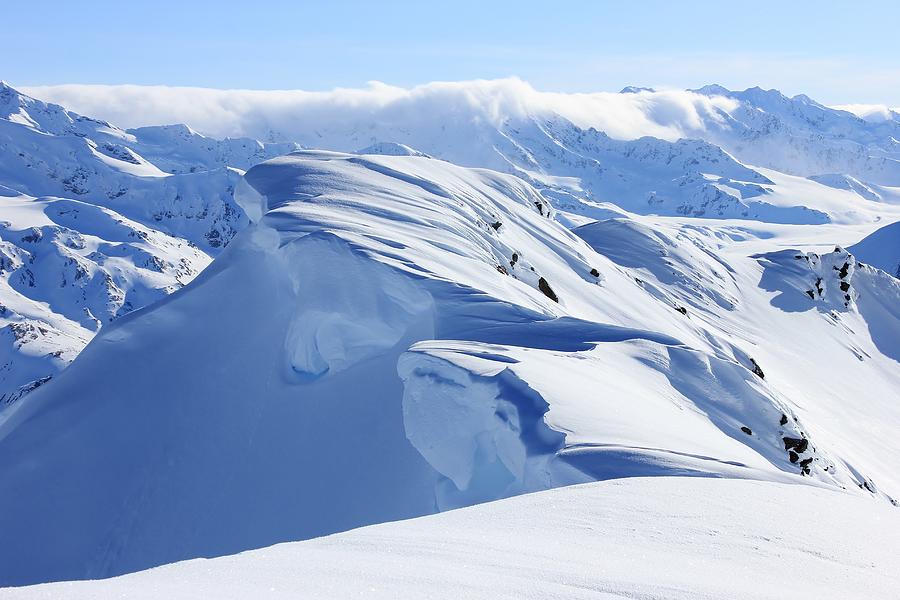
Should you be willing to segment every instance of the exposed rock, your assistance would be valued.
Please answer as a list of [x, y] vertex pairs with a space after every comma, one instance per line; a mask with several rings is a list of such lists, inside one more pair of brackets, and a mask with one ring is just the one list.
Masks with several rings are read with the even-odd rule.
[[752, 372], [756, 375], [762, 379], [765, 379], [765, 375], [764, 373], [754, 358], [749, 358], [752, 365]]
[[849, 270], [850, 265], [849, 262], [844, 262], [843, 266], [839, 269], [839, 275], [840, 279], [843, 279], [847, 277]]
[[559, 302], [558, 296], [557, 296], [544, 277], [540, 277], [538, 284], [539, 289], [542, 293], [555, 302]]
[[808, 440], [804, 438], [783, 437], [783, 442], [786, 450], [790, 450], [795, 449], [798, 453], [802, 453], [806, 451], [808, 447]]
[[752, 435], [752, 431], [749, 427], [743, 426], [739, 429], [741, 429], [741, 431], [748, 435]]

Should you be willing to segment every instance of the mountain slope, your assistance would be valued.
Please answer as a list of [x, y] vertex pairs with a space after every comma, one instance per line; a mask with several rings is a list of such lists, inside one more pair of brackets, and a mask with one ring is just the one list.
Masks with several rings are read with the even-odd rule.
[[[715, 85], [692, 91], [660, 91], [632, 88], [623, 93], [566, 94], [539, 92], [520, 79], [429, 84], [405, 90], [377, 84], [365, 89], [319, 93], [163, 88], [67, 86], [35, 89], [34, 93], [78, 103], [127, 121], [135, 117], [117, 110], [119, 93], [140, 99], [148, 114], [175, 121], [185, 121], [199, 131], [293, 141], [308, 147], [350, 152], [383, 144], [397, 144], [465, 166], [489, 168], [519, 174], [567, 210], [597, 218], [600, 214], [594, 202], [612, 202], [634, 213], [740, 218], [787, 223], [817, 223], [872, 218], [880, 202], [900, 202], [900, 121], [868, 122], [849, 112], [825, 107], [804, 96], [787, 98], [776, 91], [755, 88], [736, 93]], [[831, 178], [800, 196], [793, 188], [779, 194], [780, 184], [754, 167], [766, 168], [796, 177], [825, 176]], [[852, 189], [839, 185], [844, 208], [819, 206], [819, 196], [832, 194], [831, 182], [848, 175], [860, 183]], [[179, 106], [206, 106], [210, 110], [182, 112]]]
[[[376, 124], [372, 112], [357, 118], [349, 107], [336, 119], [322, 118], [313, 127], [291, 131], [295, 139], [313, 145], [351, 151], [368, 144], [364, 152], [380, 154], [415, 154], [414, 146], [461, 164], [490, 167], [517, 174], [534, 185], [561, 212], [560, 219], [568, 224], [609, 216], [621, 207], [634, 212], [749, 219], [788, 223], [863, 222], [880, 218], [885, 203], [900, 200], [898, 189], [832, 173], [812, 176], [813, 183], [800, 181], [778, 172], [747, 168], [716, 146], [698, 140], [616, 139], [583, 124], [594, 120], [610, 125], [598, 111], [590, 119], [566, 105], [535, 101], [536, 92], [518, 94], [520, 106], [509, 108], [510, 98], [499, 83], [481, 91], [479, 101], [454, 99], [451, 112], [438, 110], [438, 120], [412, 122], [408, 107], [394, 111], [381, 107]], [[33, 99], [5, 85], [0, 88], [0, 183], [30, 197], [61, 196], [101, 206], [154, 230], [174, 236], [213, 256], [248, 222], [232, 198], [242, 170], [263, 159], [294, 149], [295, 143], [262, 143], [248, 139], [211, 140], [182, 125], [141, 127], [130, 131]], [[646, 130], [666, 136], [667, 126], [685, 135], [714, 139], [741, 158], [764, 156], [779, 169], [805, 173], [807, 169], [774, 160], [779, 154], [760, 148], [760, 144], [813, 140], [798, 155], [820, 150], [841, 163], [833, 168], [851, 168], [846, 156], [891, 137], [890, 123], [870, 124], [802, 97], [788, 99], [775, 92], [734, 92], [710, 85], [691, 97], [695, 112], [679, 110], [676, 95], [649, 90], [629, 89], [631, 109], [656, 125]], [[23, 319], [13, 313], [7, 323], [29, 330], [27, 338], [10, 330], [4, 355], [8, 371], [0, 387], [2, 397], [15, 399], [65, 366], [92, 334], [77, 323], [61, 325], [58, 317], [37, 307]], [[181, 283], [200, 267], [192, 249], [176, 260], [144, 246], [154, 265], [187, 261], [195, 266], [179, 269]], [[118, 297], [129, 293], [122, 279], [106, 287], [105, 296]], [[124, 306], [135, 308], [157, 294], [132, 293]], [[39, 279], [66, 281], [55, 263]], [[39, 340], [41, 357], [18, 346], [32, 338]], [[143, 279], [141, 258], [126, 276], [125, 280]], [[852, 141], [856, 150], [829, 147], [835, 138]], [[30, 286], [20, 286], [15, 292], [40, 303]], [[429, 90], [437, 107], [444, 109], [447, 99]], [[167, 280], [156, 290], [172, 290], [173, 281]], [[736, 131], [748, 153], [735, 146]], [[465, 89], [461, 89], [440, 91], [448, 97]], [[411, 101], [413, 107], [425, 101], [423, 96]], [[31, 277], [21, 268], [16, 277]], [[19, 363], [34, 363], [23, 371]]]
[[736, 109], [727, 112], [726, 126], [709, 131], [708, 139], [751, 164], [775, 169], [790, 174], [807, 176], [834, 173], [850, 175], [860, 180], [895, 187], [900, 185], [900, 122], [893, 120], [878, 122], [866, 121], [852, 113], [823, 106], [804, 95], [788, 98], [776, 90], [764, 90], [758, 87], [736, 92], [717, 86], [707, 86], [696, 91], [701, 94], [727, 97], [740, 101]]
[[264, 596], [274, 598], [422, 597], [435, 598], [611, 598], [659, 599], [732, 598], [737, 599], [891, 597], [899, 585], [900, 561], [893, 549], [900, 534], [898, 511], [841, 493], [807, 486], [709, 479], [660, 477], [627, 479], [549, 491], [413, 520], [379, 525], [314, 540], [276, 546], [231, 557], [185, 562], [108, 580], [64, 583], [8, 590], [5, 598], [35, 600], [65, 597], [70, 600], [121, 597], [143, 600], [213, 597], [225, 600]]
[[84, 202], [59, 198], [37, 199], [0, 187], [3, 220], [0, 225], [0, 329], [2, 333], [0, 379], [0, 410], [45, 382], [72, 361], [100, 327], [138, 307], [150, 304], [187, 283], [209, 263], [210, 257], [185, 240], [170, 236], [130, 220], [108, 209]]
[[[554, 220], [554, 210], [539, 192], [519, 178], [419, 156], [379, 156], [307, 151], [268, 161], [249, 170], [236, 202], [258, 222], [237, 236], [212, 265], [181, 290], [104, 328], [69, 369], [0, 416], [0, 451], [8, 460], [0, 471], [0, 486], [18, 493], [0, 497], [0, 526], [12, 542], [0, 546], [4, 584], [108, 576], [186, 558], [218, 555], [578, 482], [638, 475], [693, 475], [826, 485], [890, 501], [900, 487], [890, 463], [897, 436], [859, 434], [869, 421], [899, 422], [885, 398], [899, 386], [894, 349], [866, 328], [868, 322], [897, 327], [900, 287], [885, 287], [863, 268], [828, 275], [825, 290], [851, 276], [855, 301], [837, 306], [806, 297], [803, 286], [815, 273], [777, 270], [785, 257], [749, 253], [749, 246], [778, 247], [777, 235], [827, 235], [835, 229], [718, 224], [688, 219], [663, 224], [633, 216], [615, 241], [616, 222], [603, 222], [571, 232]], [[845, 411], [870, 415], [856, 425], [839, 425], [826, 417], [846, 396], [857, 398]], [[839, 374], [832, 359], [852, 348], [864, 353]], [[798, 360], [796, 345], [821, 348], [821, 359]]]
[[859, 259], [888, 273], [900, 278], [900, 222], [896, 222], [879, 229], [854, 245], [850, 249]]
[[152, 303], [193, 279], [248, 221], [233, 197], [234, 187], [241, 182], [241, 169], [294, 148], [293, 144], [262, 144], [253, 140], [211, 140], [181, 127], [148, 127], [128, 133], [110, 124], [28, 97], [0, 82], [0, 261], [0, 410], [50, 379], [72, 360], [102, 325], [136, 308]]

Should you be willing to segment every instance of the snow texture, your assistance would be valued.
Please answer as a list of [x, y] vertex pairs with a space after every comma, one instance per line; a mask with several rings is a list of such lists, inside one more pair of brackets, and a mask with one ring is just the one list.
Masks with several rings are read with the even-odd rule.
[[790, 597], [844, 600], [858, 597], [891, 598], [899, 587], [900, 560], [894, 549], [900, 537], [898, 510], [846, 494], [806, 486], [732, 480], [662, 477], [636, 478], [559, 489], [402, 522], [383, 524], [309, 541], [280, 545], [231, 557], [184, 562], [109, 580], [63, 583], [7, 590], [2, 596], [16, 600], [123, 598], [138, 600], [203, 598], [242, 599], [251, 597], [340, 599], [361, 596], [374, 599], [406, 597], [486, 599], [536, 597], [548, 599], [610, 599], [627, 597], [638, 600], [716, 598], [755, 600]]
[[[312, 94], [154, 90], [191, 125], [166, 125], [152, 101], [138, 128], [127, 130], [0, 88], [0, 586], [111, 577], [177, 561], [231, 554], [402, 519], [415, 519], [208, 562], [190, 562], [108, 581], [0, 591], [14, 597], [348, 595], [364, 590], [389, 597], [413, 594], [520, 597], [526, 585], [541, 597], [851, 597], [864, 588], [881, 597], [895, 589], [900, 405], [900, 294], [898, 124], [755, 88], [736, 93], [715, 85], [685, 93], [628, 88], [620, 94], [547, 95], [514, 80]], [[145, 88], [108, 88], [107, 109], [121, 98], [147, 98]], [[40, 89], [40, 93], [78, 95], [89, 106], [96, 88]], [[257, 138], [214, 139], [193, 130]]]
[[[900, 487], [891, 459], [900, 449], [893, 429], [872, 427], [898, 418], [891, 394], [898, 386], [896, 345], [900, 286], [881, 271], [861, 269], [844, 249], [805, 260], [796, 252], [759, 255], [749, 249], [772, 241], [737, 225], [707, 226], [690, 220], [650, 226], [652, 218], [604, 221], [571, 232], [554, 220], [554, 209], [522, 179], [418, 156], [383, 156], [304, 151], [268, 161], [249, 170], [245, 180], [256, 192], [243, 202], [265, 202], [266, 215], [239, 235], [199, 277], [170, 297], [107, 325], [69, 369], [5, 412], [0, 450], [11, 459], [0, 473], [0, 486], [18, 493], [0, 498], [0, 525], [12, 542], [0, 547], [6, 584], [108, 576], [187, 558], [219, 555], [579, 482], [642, 475], [687, 475], [826, 485], [891, 502]], [[821, 277], [823, 294], [811, 299], [803, 287]], [[841, 302], [840, 281], [852, 284], [851, 302]]]

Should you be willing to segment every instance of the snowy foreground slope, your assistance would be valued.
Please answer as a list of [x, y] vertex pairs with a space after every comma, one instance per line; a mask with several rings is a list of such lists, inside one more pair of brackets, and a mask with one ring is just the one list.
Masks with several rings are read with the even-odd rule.
[[[69, 368], [0, 415], [0, 488], [14, 492], [0, 495], [0, 583], [15, 584], [110, 576], [183, 559], [227, 554], [575, 483], [638, 476], [694, 475], [723, 479], [715, 482], [617, 484], [665, 487], [649, 514], [659, 514], [681, 487], [722, 485], [721, 498], [742, 498], [748, 515], [784, 494], [794, 522], [781, 524], [786, 532], [804, 522], [807, 503], [894, 516], [900, 489], [894, 458], [899, 455], [900, 282], [843, 249], [900, 215], [889, 205], [854, 224], [793, 225], [629, 215], [565, 229], [545, 197], [520, 178], [419, 156], [385, 156], [303, 151], [250, 168], [236, 201], [256, 223], [240, 233], [208, 268], [183, 289], [104, 328]], [[830, 556], [844, 533], [836, 526], [809, 542]], [[777, 550], [809, 562], [809, 555], [784, 535]], [[546, 499], [607, 489], [600, 486], [536, 497]], [[748, 538], [728, 535], [731, 553]], [[857, 565], [870, 563], [863, 547]]]
[[203, 598], [231, 599], [262, 598], [404, 598], [491, 599], [502, 598], [585, 599], [628, 598], [643, 600], [715, 598], [746, 599], [816, 598], [820, 599], [893, 598], [900, 587], [900, 513], [895, 509], [843, 493], [807, 486], [718, 479], [657, 477], [624, 479], [547, 491], [414, 520], [378, 525], [305, 542], [285, 544], [229, 557], [185, 562], [108, 580], [51, 584], [0, 592], [3, 598], [30, 600], [121, 598], [140, 600]]

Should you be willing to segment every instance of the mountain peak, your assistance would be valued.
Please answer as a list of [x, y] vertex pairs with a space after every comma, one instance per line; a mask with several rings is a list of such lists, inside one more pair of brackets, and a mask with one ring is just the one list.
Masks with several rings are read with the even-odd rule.
[[625, 86], [619, 93], [624, 94], [636, 93], [645, 92], [657, 92], [653, 87]]
[[759, 100], [763, 99], [780, 101], [785, 102], [790, 100], [788, 97], [778, 90], [773, 88], [766, 90], [759, 86], [753, 86], [735, 94], [739, 97], [755, 100]]
[[711, 96], [716, 95], [728, 96], [733, 93], [723, 86], [718, 84], [709, 84], [700, 88], [692, 90], [688, 90], [699, 94]]

